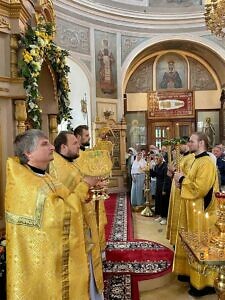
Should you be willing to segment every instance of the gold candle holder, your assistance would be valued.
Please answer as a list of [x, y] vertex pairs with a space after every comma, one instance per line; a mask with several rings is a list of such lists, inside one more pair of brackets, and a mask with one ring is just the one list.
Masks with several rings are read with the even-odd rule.
[[171, 165], [172, 159], [172, 146], [170, 145], [166, 145], [168, 158], [168, 164]]
[[179, 173], [180, 171], [180, 143], [179, 142], [175, 144], [176, 158], [176, 169]]
[[150, 207], [151, 203], [151, 198], [150, 181], [150, 167], [149, 156], [147, 159], [147, 164], [144, 171], [145, 173], [145, 187], [144, 192], [146, 201], [145, 203], [145, 207], [143, 211], [141, 213], [142, 216], [151, 217], [153, 216], [153, 212], [152, 212]]
[[217, 192], [216, 194], [218, 210], [218, 218], [215, 225], [219, 230], [219, 235], [212, 237], [211, 241], [209, 242], [212, 244], [217, 248], [221, 249], [225, 249], [225, 193], [223, 192]]
[[179, 231], [179, 235], [181, 239], [184, 250], [186, 251], [189, 263], [200, 273], [198, 274], [206, 275], [216, 271], [218, 272], [217, 276], [214, 282], [214, 286], [219, 300], [225, 300], [225, 192], [216, 192], [215, 195], [217, 199], [217, 208], [218, 206], [217, 214], [218, 218], [215, 224], [219, 231], [211, 231], [209, 220], [209, 216], [206, 212], [204, 221], [205, 223], [205, 232], [201, 231], [191, 232], [186, 232], [183, 230]]

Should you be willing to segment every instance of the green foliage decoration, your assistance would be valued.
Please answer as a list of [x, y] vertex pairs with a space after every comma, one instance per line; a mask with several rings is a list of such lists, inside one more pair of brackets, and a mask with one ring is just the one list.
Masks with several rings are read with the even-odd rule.
[[26, 91], [27, 97], [26, 101], [27, 105], [28, 118], [31, 122], [32, 128], [41, 128], [41, 109], [39, 105], [39, 101], [41, 97], [39, 93], [38, 86], [42, 64], [44, 60], [48, 61], [52, 67], [56, 75], [57, 92], [59, 112], [57, 116], [58, 125], [63, 120], [67, 121], [67, 128], [71, 131], [71, 122], [72, 118], [71, 114], [72, 108], [70, 108], [69, 93], [70, 92], [68, 78], [68, 73], [70, 72], [70, 68], [66, 64], [66, 58], [69, 54], [68, 51], [62, 49], [54, 43], [53, 38], [55, 28], [53, 24], [47, 23], [41, 18], [40, 18], [36, 27], [34, 28], [29, 25], [27, 30], [23, 36], [21, 36], [20, 42], [23, 49], [22, 58], [19, 63], [21, 76], [24, 76], [24, 88]]

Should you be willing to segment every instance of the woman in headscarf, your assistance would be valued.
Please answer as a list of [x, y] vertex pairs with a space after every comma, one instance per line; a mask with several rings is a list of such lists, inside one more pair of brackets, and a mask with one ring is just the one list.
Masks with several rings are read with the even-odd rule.
[[145, 203], [144, 196], [144, 191], [143, 193], [144, 187], [145, 175], [144, 171], [146, 166], [146, 162], [142, 157], [142, 152], [138, 152], [134, 161], [132, 165], [131, 172], [132, 179], [131, 196], [131, 203], [132, 207], [140, 206], [144, 204]]

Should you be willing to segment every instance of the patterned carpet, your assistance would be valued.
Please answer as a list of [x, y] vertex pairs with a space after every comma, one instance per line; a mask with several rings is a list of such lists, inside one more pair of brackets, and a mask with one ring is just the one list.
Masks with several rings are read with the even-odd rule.
[[115, 300], [119, 299], [130, 300], [139, 300], [138, 281], [159, 277], [171, 271], [173, 256], [173, 252], [166, 247], [153, 241], [139, 240], [134, 240], [133, 235], [132, 214], [129, 200], [125, 194], [112, 194], [105, 204], [108, 221], [106, 228], [107, 247], [106, 250], [106, 260], [104, 264], [104, 275], [105, 289], [104, 294], [105, 300]]

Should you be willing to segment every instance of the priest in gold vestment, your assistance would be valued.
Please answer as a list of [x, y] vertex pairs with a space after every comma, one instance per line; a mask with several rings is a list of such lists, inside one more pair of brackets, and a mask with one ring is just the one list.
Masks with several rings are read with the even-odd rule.
[[[113, 132], [110, 127], [103, 127], [99, 129], [99, 136], [96, 141], [96, 145], [94, 147], [95, 150], [106, 150], [108, 151], [111, 158], [112, 158], [114, 145], [113, 144], [109, 139], [108, 141], [108, 136], [110, 133], [114, 136]], [[103, 258], [104, 256], [104, 251], [106, 247], [105, 228], [107, 224], [107, 218], [105, 210], [104, 200], [100, 200], [99, 203], [99, 225], [98, 223], [99, 229], [99, 233], [100, 245], [101, 249], [103, 252]]]
[[[173, 179], [170, 193], [169, 208], [167, 222], [166, 238], [169, 240], [171, 245], [175, 245], [178, 232], [177, 228], [178, 226], [180, 211], [181, 204], [180, 193], [180, 189], [175, 185], [175, 181]], [[189, 150], [187, 143], [180, 145], [180, 152], [182, 156], [180, 160], [180, 169], [184, 175], [185, 176], [186, 176], [194, 160], [194, 154], [190, 153]], [[170, 170], [173, 175], [176, 168], [176, 166], [172, 165]], [[167, 167], [170, 168], [170, 166]]]
[[[216, 167], [213, 161], [207, 153], [208, 141], [207, 137], [204, 133], [196, 132], [191, 135], [189, 143], [190, 151], [195, 154], [195, 158], [187, 175], [176, 172], [174, 177], [176, 185], [180, 186], [181, 194], [180, 193], [181, 200], [180, 215], [179, 219], [178, 230], [183, 229], [188, 232], [199, 232], [206, 231], [204, 220], [205, 213], [208, 213], [209, 217], [209, 227], [215, 230], [216, 214], [216, 203], [215, 194], [218, 190], [218, 179]], [[186, 278], [190, 277], [190, 290], [188, 291], [190, 295], [198, 297], [213, 293], [215, 292], [213, 288], [214, 282], [216, 275], [214, 272], [204, 275], [200, 274], [192, 264], [188, 264], [187, 256], [181, 245], [181, 240], [179, 236], [177, 237], [175, 248], [175, 256], [173, 269], [176, 274], [186, 276]]]
[[[31, 129], [15, 138], [15, 153], [18, 158], [9, 158], [7, 164], [7, 178], [5, 203], [6, 217], [7, 257], [7, 300], [13, 300], [17, 299], [34, 300], [64, 299], [69, 300], [79, 299], [85, 300], [89, 299], [89, 293], [83, 288], [89, 277], [88, 268], [81, 257], [79, 264], [75, 265], [72, 251], [78, 245], [77, 254], [82, 256], [85, 251], [84, 244], [77, 245], [77, 241], [83, 241], [82, 233], [75, 230], [79, 214], [76, 203], [87, 197], [89, 185], [83, 181], [78, 193], [74, 190], [69, 191], [68, 189], [45, 172], [49, 163], [53, 158], [54, 146], [50, 144], [47, 138], [42, 131]], [[80, 272], [82, 269], [82, 277]]]
[[[83, 199], [83, 201], [77, 201], [76, 205], [79, 212], [78, 217], [82, 219], [82, 223], [77, 224], [75, 230], [84, 232], [86, 251], [85, 255], [86, 257], [86, 264], [89, 260], [90, 267], [89, 274], [90, 272], [89, 280], [84, 288], [87, 292], [89, 290], [91, 300], [102, 299], [103, 285], [103, 275], [101, 257], [96, 219], [94, 208], [94, 203], [88, 199]], [[73, 160], [79, 156], [80, 141], [79, 143], [80, 138], [75, 136], [73, 132], [65, 131], [61, 131], [54, 141], [55, 150], [54, 157], [54, 161], [51, 162], [50, 167], [50, 174], [59, 181], [63, 183], [70, 191], [75, 190], [78, 194], [83, 181], [87, 182], [90, 187], [95, 185], [96, 181], [95, 177], [90, 177], [88, 176], [82, 177]], [[71, 255], [78, 261], [83, 257], [77, 254], [76, 244], [75, 248], [71, 250]], [[75, 284], [74, 288], [76, 288]]]
[[[100, 247], [102, 251], [104, 251], [106, 246], [105, 231], [105, 226], [107, 223], [107, 219], [103, 200], [99, 200], [96, 204], [96, 210], [99, 235]], [[79, 125], [79, 126], [75, 128], [74, 133], [75, 136], [80, 137], [80, 142], [81, 144], [80, 149], [85, 152], [86, 147], [90, 146], [90, 138], [89, 129], [87, 125]], [[110, 141], [105, 141], [105, 139], [110, 128], [108, 127], [104, 127], [100, 129], [99, 133], [99, 137], [97, 140], [98, 147], [94, 146], [94, 150], [108, 150], [110, 144], [110, 153], [112, 152], [113, 146], [112, 142]], [[104, 253], [102, 256], [103, 256], [104, 259]]]

